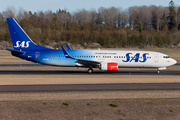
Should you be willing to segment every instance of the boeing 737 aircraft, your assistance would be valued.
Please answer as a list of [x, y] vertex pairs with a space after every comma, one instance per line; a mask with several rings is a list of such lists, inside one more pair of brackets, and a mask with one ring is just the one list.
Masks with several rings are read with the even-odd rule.
[[98, 68], [102, 70], [103, 71], [117, 71], [119, 67], [120, 68], [157, 68], [157, 71], [166, 69], [166, 67], [171, 66], [177, 63], [176, 60], [175, 60], [171, 58], [167, 55], [162, 53], [149, 51], [138, 51], [116, 50], [75, 50], [70, 48], [68, 44], [67, 45], [67, 49], [63, 48], [65, 47], [60, 47], [63, 49], [51, 49], [37, 45], [33, 42], [20, 26], [15, 20], [14, 18], [7, 18], [7, 21], [10, 33], [13, 46], [13, 48], [7, 48], [7, 50], [11, 51], [12, 55], [23, 59], [37, 63], [48, 65], [56, 66], [71, 67], [82, 67], [89, 68], [88, 71], [89, 73], [93, 72], [93, 68]]

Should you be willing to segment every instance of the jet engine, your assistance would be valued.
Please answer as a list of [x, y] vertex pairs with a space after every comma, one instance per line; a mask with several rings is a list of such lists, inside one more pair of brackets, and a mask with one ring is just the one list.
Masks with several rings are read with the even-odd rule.
[[112, 62], [108, 62], [110, 63], [102, 63], [101, 66], [101, 70], [104, 71], [117, 71], [118, 69], [118, 63]]

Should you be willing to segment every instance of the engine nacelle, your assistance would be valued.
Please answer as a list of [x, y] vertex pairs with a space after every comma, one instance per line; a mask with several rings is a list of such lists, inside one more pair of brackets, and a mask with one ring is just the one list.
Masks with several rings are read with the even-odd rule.
[[112, 62], [108, 62], [110, 63], [102, 63], [101, 66], [101, 70], [104, 71], [117, 71], [118, 69], [118, 63]]

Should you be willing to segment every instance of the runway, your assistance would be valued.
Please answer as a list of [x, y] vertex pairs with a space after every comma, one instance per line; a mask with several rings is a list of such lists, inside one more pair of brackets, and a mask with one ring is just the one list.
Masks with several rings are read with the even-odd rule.
[[[0, 67], [44, 67], [49, 65], [36, 64], [0, 64]], [[173, 66], [180, 66], [180, 63], [178, 63]]]
[[[0, 85], [0, 92], [47, 92], [66, 91], [109, 91], [128, 90], [180, 90], [180, 83], [137, 83], [135, 84], [67, 84], [47, 85]], [[0, 70], [0, 75], [8, 75], [12, 74], [17, 75], [103, 75], [101, 76], [108, 75], [158, 75], [162, 75], [166, 76], [167, 75], [178, 76], [180, 75], [180, 71], [162, 71], [158, 74], [157, 71], [152, 70], [148, 70], [142, 71], [143, 70], [129, 71], [120, 71], [108, 72], [104, 72], [99, 70], [95, 70], [94, 72], [90, 74], [83, 70], [71, 71], [73, 70]], [[36, 66], [44, 67], [44, 65], [36, 64], [25, 64], [19, 65], [21, 64], [18, 64], [14, 65], [0, 65], [0, 67], [19, 67], [17, 66], [26, 67], [38, 67]], [[180, 65], [180, 64], [176, 64], [179, 65]]]
[[[76, 75], [80, 75], [89, 74], [89, 73], [86, 72], [88, 71], [80, 70], [80, 69], [76, 71], [75, 70], [71, 71], [73, 70], [40, 70], [42, 71], [38, 70], [0, 70], [0, 74], [15, 74], [19, 75], [24, 74], [35, 75], [33, 74], [42, 75], [46, 74], [53, 75], [69, 75], [67, 74], [71, 75], [75, 74]], [[170, 71], [164, 70], [166, 71], [160, 71], [160, 74], [157, 74], [157, 71], [153, 70], [149, 70], [143, 71], [144, 70], [127, 71], [123, 71], [119, 70], [119, 71], [108, 72], [104, 72], [99, 70], [95, 70], [92, 74], [91, 72], [92, 75], [99, 75], [97, 74], [104, 75], [109, 75], [107, 74], [116, 75], [178, 75], [178, 76], [180, 75], [180, 71]], [[0, 64], [0, 67], [45, 67], [48, 65], [36, 64]], [[174, 66], [179, 66], [180, 64], [178, 63]]]
[[180, 90], [180, 83], [151, 83], [143, 84], [140, 83], [136, 84], [76, 84], [58, 85], [1, 85], [0, 88], [0, 92], [49, 92], [66, 91], [115, 91], [122, 90], [120, 91], [131, 90]]
[[[61, 70], [0, 70], [0, 74], [3, 75], [13, 74], [16, 75], [86, 75], [86, 74], [90, 75], [87, 71], [81, 70], [74, 71], [68, 70], [63, 71]], [[153, 70], [140, 71], [136, 70], [138, 71], [117, 71], [109, 72], [105, 72], [98, 70], [91, 73], [91, 75], [169, 75], [178, 76], [180, 75], [180, 71], [160, 71], [160, 73], [158, 74], [157, 71]]]

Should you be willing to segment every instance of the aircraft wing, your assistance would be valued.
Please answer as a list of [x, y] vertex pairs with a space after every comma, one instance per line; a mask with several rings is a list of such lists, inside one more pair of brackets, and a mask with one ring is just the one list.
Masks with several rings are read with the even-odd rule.
[[20, 54], [22, 54], [26, 53], [26, 52], [15, 50], [12, 48], [7, 48], [7, 50]]
[[89, 64], [96, 65], [101, 63], [102, 62], [89, 60], [79, 59], [75, 58], [69, 55], [69, 53], [63, 48], [65, 47], [61, 47], [64, 54], [66, 58], [71, 58], [72, 59], [79, 60], [77, 61], [83, 64]]

